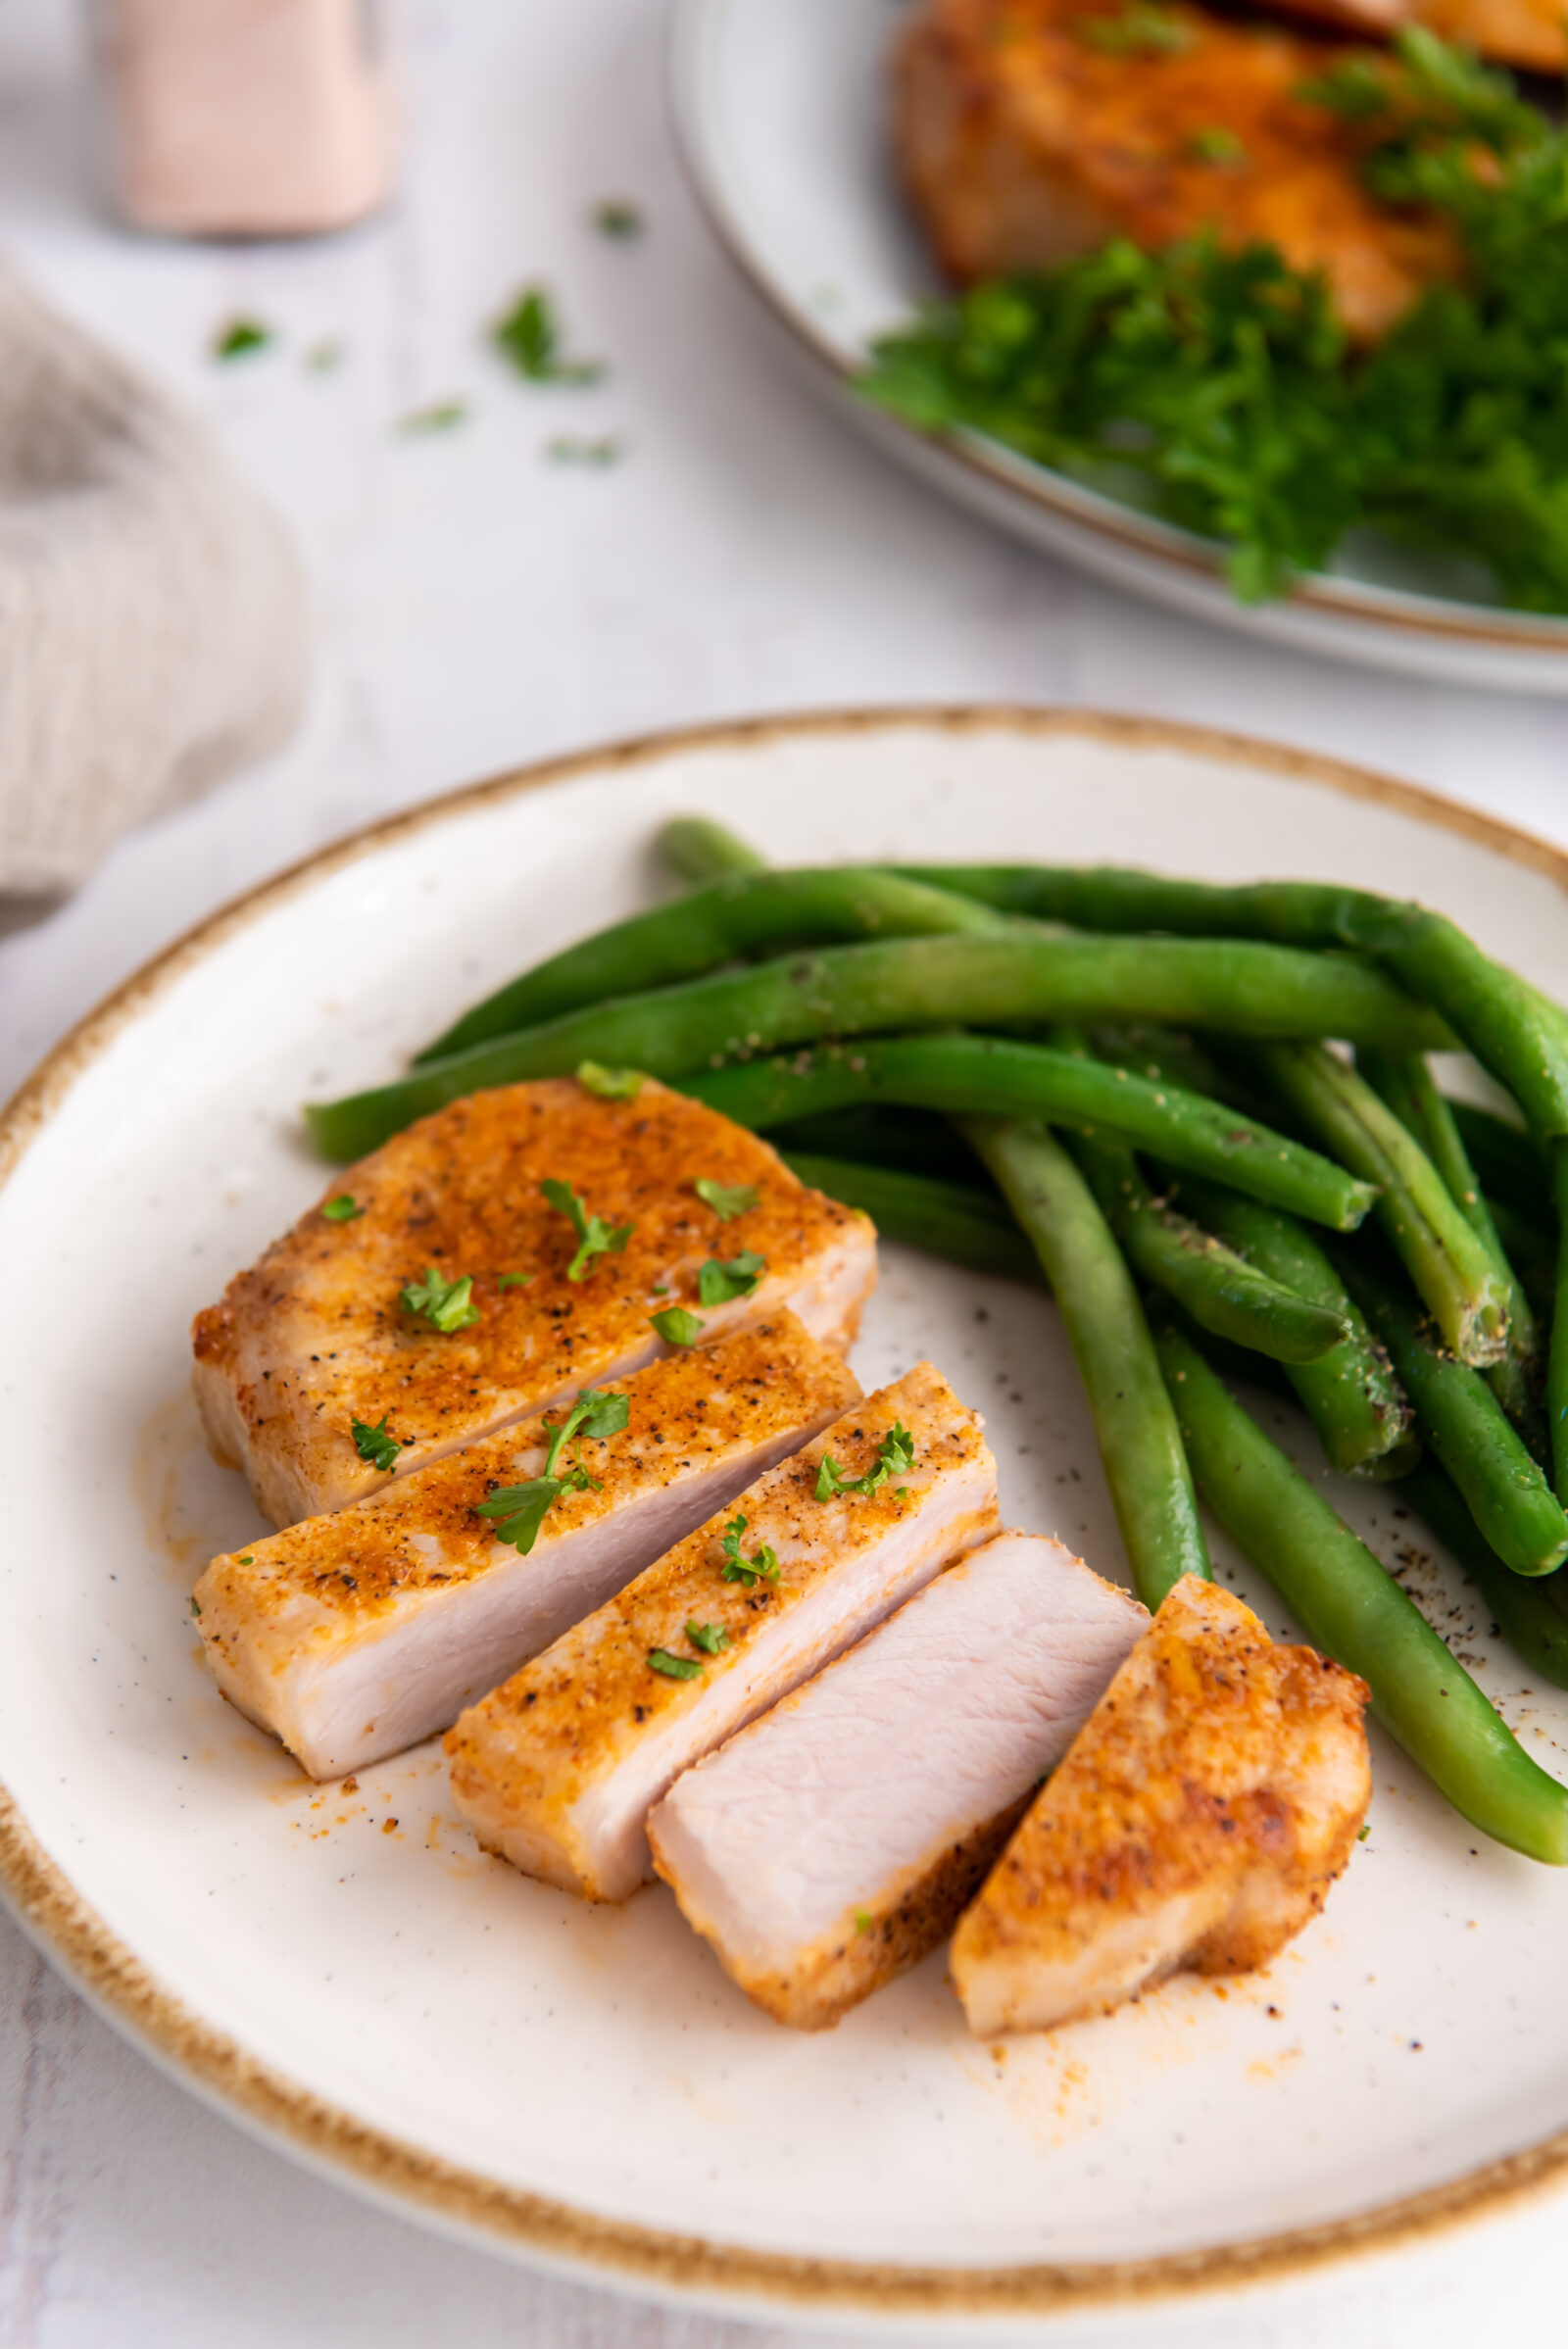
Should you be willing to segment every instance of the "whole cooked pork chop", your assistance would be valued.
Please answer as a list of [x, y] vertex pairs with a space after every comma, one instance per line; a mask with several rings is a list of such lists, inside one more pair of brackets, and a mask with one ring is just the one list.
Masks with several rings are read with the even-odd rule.
[[1140, 46], [1121, 0], [924, 0], [899, 38], [894, 80], [896, 152], [905, 185], [946, 272], [959, 283], [1061, 263], [1122, 236], [1151, 251], [1209, 229], [1229, 248], [1268, 240], [1299, 270], [1323, 270], [1348, 327], [1368, 339], [1387, 329], [1430, 280], [1454, 273], [1458, 255], [1450, 231], [1436, 218], [1380, 207], [1360, 183], [1355, 126], [1298, 96], [1299, 84], [1326, 72], [1343, 52], [1279, 27], [1232, 22], [1185, 2], [1144, 9], [1163, 29]]

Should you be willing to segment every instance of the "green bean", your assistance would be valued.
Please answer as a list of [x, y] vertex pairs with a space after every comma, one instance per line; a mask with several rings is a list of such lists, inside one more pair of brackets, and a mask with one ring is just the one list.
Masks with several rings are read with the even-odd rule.
[[1426, 1061], [1419, 1055], [1396, 1055], [1367, 1050], [1357, 1053], [1357, 1068], [1424, 1150], [1455, 1204], [1487, 1249], [1507, 1286], [1508, 1339], [1504, 1356], [1484, 1373], [1497, 1399], [1534, 1453], [1547, 1457], [1545, 1425], [1538, 1392], [1540, 1340], [1530, 1303], [1509, 1260], [1447, 1101], [1438, 1091]]
[[1355, 1229], [1373, 1203], [1376, 1192], [1314, 1150], [1198, 1095], [1106, 1066], [1086, 1052], [977, 1035], [937, 1034], [911, 1038], [866, 1039], [785, 1057], [744, 1062], [680, 1078], [680, 1087], [741, 1124], [758, 1129], [869, 1099], [961, 1113], [1036, 1116], [1053, 1123], [1095, 1124], [1158, 1150], [1172, 1162], [1215, 1174], [1244, 1190], [1341, 1230]]
[[1101, 1025], [1088, 1030], [1088, 1044], [1099, 1058], [1153, 1082], [1172, 1084], [1251, 1113], [1246, 1090], [1190, 1035], [1163, 1027]]
[[1258, 1269], [1152, 1192], [1131, 1150], [1122, 1141], [1092, 1131], [1063, 1138], [1136, 1273], [1173, 1297], [1203, 1330], [1282, 1363], [1313, 1362], [1338, 1347], [1349, 1332], [1343, 1315], [1301, 1297]]
[[959, 1127], [991, 1169], [1038, 1256], [1054, 1295], [1087, 1395], [1110, 1493], [1138, 1594], [1152, 1610], [1185, 1573], [1212, 1579], [1190, 1475], [1136, 1288], [1093, 1196], [1066, 1154], [1042, 1125], [971, 1116]]
[[1330, 1466], [1340, 1472], [1383, 1480], [1405, 1475], [1419, 1454], [1413, 1414], [1383, 1350], [1326, 1254], [1298, 1222], [1221, 1187], [1182, 1176], [1173, 1188], [1180, 1202], [1229, 1247], [1276, 1280], [1346, 1318], [1349, 1332], [1343, 1343], [1320, 1360], [1289, 1366], [1286, 1376], [1313, 1424]]
[[1455, 1487], [1437, 1461], [1428, 1457], [1400, 1486], [1398, 1494], [1455, 1558], [1476, 1587], [1508, 1642], [1534, 1672], [1557, 1686], [1568, 1688], [1568, 1619], [1563, 1610], [1568, 1594], [1555, 1587], [1568, 1581], [1568, 1573], [1538, 1579], [1522, 1578], [1502, 1565], [1482, 1536]]
[[716, 1064], [726, 1057], [869, 1030], [1127, 1016], [1218, 1025], [1252, 1035], [1324, 1034], [1416, 1050], [1430, 1042], [1429, 1017], [1376, 973], [1349, 961], [1261, 945], [1010, 934], [995, 936], [939, 936], [829, 948], [607, 1003], [433, 1061], [396, 1083], [305, 1112], [318, 1147], [327, 1157], [357, 1157], [416, 1118], [477, 1089], [573, 1071], [585, 1058], [670, 1078]]
[[657, 836], [658, 852], [676, 875], [696, 885], [733, 873], [753, 873], [767, 869], [768, 860], [736, 834], [710, 818], [682, 817], [667, 821]]
[[1556, 1292], [1547, 1368], [1546, 1402], [1554, 1484], [1559, 1499], [1568, 1493], [1568, 1143], [1558, 1142], [1553, 1145], [1553, 1196], [1559, 1234], [1556, 1275]]
[[1415, 1410], [1420, 1433], [1455, 1483], [1487, 1542], [1513, 1572], [1534, 1576], [1549, 1573], [1568, 1558], [1568, 1518], [1544, 1475], [1516, 1434], [1483, 1378], [1433, 1343], [1412, 1300], [1362, 1258], [1343, 1250], [1338, 1260], [1346, 1282], [1387, 1348]]
[[981, 1186], [995, 1200], [998, 1197], [971, 1151], [945, 1117], [891, 1104], [863, 1103], [797, 1120], [768, 1130], [769, 1142], [784, 1154], [799, 1152], [870, 1166], [906, 1170], [946, 1181]]
[[1241, 1067], [1257, 1073], [1300, 1118], [1308, 1131], [1348, 1168], [1381, 1188], [1374, 1211], [1449, 1346], [1462, 1360], [1478, 1366], [1502, 1358], [1507, 1340], [1507, 1282], [1453, 1201], [1421, 1147], [1364, 1080], [1321, 1046], [1264, 1045], [1234, 1050]]
[[847, 867], [730, 874], [662, 906], [598, 932], [519, 976], [469, 1009], [415, 1057], [416, 1066], [615, 998], [671, 986], [739, 960], [808, 945], [834, 944], [871, 937], [1005, 934], [1009, 919], [955, 893], [932, 890], [884, 871]]
[[1038, 1260], [1000, 1197], [975, 1186], [938, 1180], [931, 1177], [788, 1150], [784, 1161], [808, 1185], [843, 1203], [869, 1213], [881, 1237], [921, 1249], [972, 1270], [998, 1275], [1036, 1287], [1045, 1286]]
[[1521, 1213], [1539, 1218], [1551, 1191], [1550, 1146], [1493, 1112], [1469, 1102], [1450, 1100], [1447, 1106], [1488, 1199], [1494, 1203], [1499, 1200]]
[[1173, 1327], [1160, 1331], [1156, 1343], [1198, 1487], [1225, 1530], [1273, 1585], [1315, 1645], [1368, 1682], [1375, 1715], [1465, 1819], [1504, 1844], [1550, 1865], [1568, 1863], [1568, 1792], [1534, 1763], [1401, 1588], [1233, 1397], [1195, 1346]]
[[1102, 931], [1156, 930], [1175, 934], [1267, 939], [1301, 947], [1344, 948], [1376, 956], [1418, 998], [1436, 1007], [1478, 1059], [1519, 1102], [1530, 1124], [1543, 1133], [1568, 1133], [1568, 1015], [1517, 974], [1490, 958], [1452, 921], [1418, 905], [1332, 884], [1279, 881], [1238, 886], [1210, 885], [1115, 867], [900, 866], [896, 869], [979, 899], [999, 909]]
[[1556, 1267], [1556, 1239], [1543, 1225], [1519, 1214], [1494, 1195], [1487, 1201], [1510, 1262], [1514, 1265], [1540, 1326], [1552, 1324], [1555, 1306]]

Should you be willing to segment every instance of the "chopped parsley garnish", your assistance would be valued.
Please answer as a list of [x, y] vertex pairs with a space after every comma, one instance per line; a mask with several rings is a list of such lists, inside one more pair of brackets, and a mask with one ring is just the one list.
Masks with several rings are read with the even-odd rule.
[[641, 1072], [630, 1068], [612, 1069], [590, 1059], [585, 1059], [578, 1064], [575, 1074], [578, 1083], [591, 1094], [609, 1100], [634, 1100], [638, 1098], [645, 1080]]
[[302, 363], [306, 370], [313, 373], [324, 373], [334, 370], [342, 362], [346, 354], [346, 347], [340, 339], [330, 336], [319, 339], [305, 351]]
[[873, 1921], [869, 1912], [862, 1908], [857, 1908], [854, 1913], [854, 1918], [857, 1933], [862, 1936], [868, 1935], [873, 1931]]
[[602, 1440], [626, 1428], [630, 1412], [626, 1394], [607, 1395], [590, 1387], [579, 1391], [577, 1401], [563, 1423], [543, 1422], [543, 1432], [550, 1436], [544, 1474], [521, 1485], [500, 1489], [475, 1507], [478, 1514], [492, 1521], [492, 1532], [497, 1540], [514, 1545], [523, 1556], [530, 1553], [547, 1513], [564, 1491], [599, 1491], [603, 1488], [574, 1455], [572, 1463], [563, 1470], [560, 1465], [563, 1448], [583, 1439]]
[[726, 1222], [756, 1208], [760, 1197], [758, 1186], [726, 1186], [711, 1178], [698, 1177], [693, 1186], [695, 1193], [718, 1217], [721, 1222]]
[[536, 1276], [530, 1272], [517, 1272], [506, 1271], [497, 1275], [495, 1285], [498, 1291], [529, 1285]]
[[[1327, 277], [1293, 268], [1275, 245], [1256, 241], [1230, 251], [1210, 232], [1148, 254], [1124, 237], [1061, 266], [980, 283], [954, 299], [937, 301], [875, 345], [863, 394], [925, 431], [976, 432], [1218, 544], [1235, 593], [1247, 603], [1285, 593], [1299, 574], [1325, 568], [1349, 531], [1373, 530], [1387, 546], [1431, 549], [1465, 566], [1453, 591], [1534, 612], [1568, 612], [1568, 131], [1517, 96], [1511, 80], [1419, 27], [1406, 27], [1386, 54], [1354, 56], [1294, 92], [1296, 103], [1331, 110], [1369, 195], [1397, 221], [1453, 229], [1459, 268], [1443, 271], [1376, 340], [1348, 333]], [[1089, 21], [1096, 45], [1146, 11]]]
[[663, 1309], [649, 1316], [650, 1323], [665, 1342], [677, 1347], [689, 1347], [695, 1345], [706, 1325], [702, 1318], [684, 1307], [677, 1305]]
[[255, 1562], [253, 1553], [244, 1553], [238, 1557], [238, 1562], [243, 1565], [249, 1565]]
[[647, 1659], [649, 1667], [666, 1677], [677, 1680], [689, 1680], [700, 1676], [704, 1668], [701, 1662], [694, 1658], [677, 1656], [662, 1648], [655, 1648], [649, 1652]]
[[351, 1195], [345, 1193], [337, 1196], [325, 1202], [320, 1210], [324, 1219], [334, 1223], [344, 1223], [358, 1218], [366, 1212], [365, 1208], [357, 1202]]
[[257, 320], [241, 317], [229, 321], [215, 334], [211, 347], [213, 357], [220, 362], [227, 362], [257, 353], [270, 347], [274, 339], [270, 328]]
[[723, 1627], [713, 1624], [699, 1624], [688, 1620], [685, 1628], [687, 1637], [693, 1645], [709, 1655], [716, 1655], [730, 1645], [730, 1635]]
[[399, 1302], [413, 1314], [426, 1318], [439, 1333], [450, 1334], [480, 1320], [479, 1308], [471, 1300], [472, 1276], [464, 1276], [450, 1283], [444, 1281], [438, 1268], [430, 1266], [421, 1282], [408, 1284], [399, 1292]]
[[706, 1307], [710, 1308], [750, 1294], [767, 1268], [764, 1259], [752, 1251], [742, 1251], [727, 1263], [711, 1257], [701, 1266], [698, 1277], [699, 1301]]
[[433, 403], [409, 413], [399, 420], [396, 429], [406, 437], [432, 435], [456, 429], [468, 421], [469, 409], [466, 399], [455, 398]]
[[625, 442], [616, 435], [605, 435], [591, 438], [569, 435], [556, 435], [545, 446], [545, 455], [551, 463], [581, 465], [597, 469], [607, 468], [618, 463], [625, 452]]
[[1192, 47], [1196, 35], [1190, 26], [1170, 9], [1154, 4], [1154, 0], [1133, 0], [1116, 16], [1081, 17], [1075, 28], [1084, 45], [1106, 55], [1180, 55]]
[[631, 241], [642, 234], [645, 225], [643, 214], [638, 206], [626, 199], [604, 199], [595, 204], [590, 215], [593, 226], [600, 234], [612, 241]]
[[749, 1521], [744, 1514], [738, 1514], [724, 1526], [721, 1547], [727, 1561], [720, 1572], [722, 1580], [751, 1589], [760, 1580], [769, 1583], [778, 1581], [780, 1568], [772, 1546], [762, 1544], [748, 1561], [742, 1558], [739, 1537], [747, 1531]]
[[824, 1454], [820, 1463], [814, 1497], [820, 1502], [846, 1493], [870, 1495], [875, 1493], [895, 1475], [906, 1475], [913, 1466], [913, 1438], [901, 1422], [896, 1422], [895, 1427], [880, 1443], [872, 1469], [858, 1479], [845, 1479], [831, 1455]]
[[1364, 1822], [1357, 1833], [1357, 1841], [1365, 1841], [1369, 1836], [1371, 1831], [1369, 1822]]
[[384, 1413], [380, 1422], [373, 1425], [355, 1417], [350, 1425], [356, 1450], [361, 1459], [384, 1473], [389, 1472], [396, 1464], [400, 1449], [399, 1441], [389, 1433], [388, 1414]]
[[1223, 126], [1217, 125], [1196, 131], [1187, 142], [1187, 152], [1195, 160], [1217, 167], [1230, 167], [1239, 165], [1247, 160], [1247, 150], [1244, 142], [1236, 133]]
[[189, 1600], [189, 1608], [192, 1616], [199, 1619], [203, 1613], [199, 1603], [193, 1593]]
[[493, 342], [520, 375], [529, 381], [564, 385], [588, 385], [598, 380], [604, 372], [602, 362], [564, 359], [561, 354], [561, 336], [552, 298], [543, 286], [525, 287], [493, 330]]
[[579, 1244], [565, 1276], [570, 1282], [579, 1282], [585, 1277], [592, 1258], [598, 1254], [623, 1252], [635, 1227], [632, 1222], [612, 1228], [602, 1216], [588, 1214], [582, 1200], [569, 1185], [548, 1177], [541, 1183], [541, 1190], [549, 1204], [568, 1219]]

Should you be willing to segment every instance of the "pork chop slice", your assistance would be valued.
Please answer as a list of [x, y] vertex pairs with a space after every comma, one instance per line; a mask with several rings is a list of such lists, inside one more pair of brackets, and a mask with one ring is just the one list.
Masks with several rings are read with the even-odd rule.
[[539, 1429], [508, 1430], [404, 1477], [344, 1511], [305, 1521], [210, 1564], [195, 1590], [198, 1626], [219, 1687], [246, 1717], [275, 1734], [314, 1778], [354, 1771], [448, 1727], [464, 1707], [540, 1650], [858, 1398], [859, 1387], [840, 1355], [817, 1345], [788, 1313], [708, 1347], [676, 1353], [594, 1394], [626, 1398], [625, 1429], [568, 1445], [557, 1461], [557, 1476], [579, 1460], [592, 1483], [565, 1486], [550, 1499], [528, 1551], [497, 1536], [507, 1519], [479, 1514], [481, 1505], [541, 1476], [548, 1458]]
[[1059, 264], [1122, 236], [1152, 252], [1206, 230], [1231, 250], [1257, 240], [1274, 243], [1297, 269], [1324, 271], [1343, 321], [1362, 339], [1385, 332], [1430, 280], [1457, 274], [1459, 248], [1435, 215], [1378, 205], [1361, 181], [1358, 126], [1298, 95], [1302, 84], [1326, 73], [1346, 52], [1278, 26], [1240, 23], [1180, 0], [1143, 11], [1160, 36], [1142, 46], [1130, 0], [921, 0], [900, 34], [894, 69], [894, 143], [905, 187], [944, 269], [957, 283]]
[[676, 1781], [648, 1822], [654, 1861], [688, 1918], [746, 1994], [781, 2022], [805, 2030], [830, 2027], [853, 2005], [936, 1947], [975, 1892], [1044, 1773], [1055, 1765], [1149, 1621], [1147, 1610], [1049, 1538], [1004, 1532], [950, 1567], [849, 1651]]
[[[858, 1404], [814, 1442], [741, 1494], [733, 1517], [716, 1516], [457, 1721], [447, 1739], [455, 1800], [481, 1842], [526, 1873], [594, 1899], [622, 1900], [651, 1876], [646, 1817], [676, 1776], [844, 1649], [950, 1562], [997, 1530], [996, 1469], [978, 1420], [928, 1363]], [[834, 1492], [826, 1461], [863, 1489]]]
[[[388, 1481], [354, 1431], [385, 1428], [397, 1445], [396, 1474], [406, 1474], [508, 1425], [567, 1401], [584, 1386], [629, 1375], [668, 1348], [649, 1317], [679, 1305], [695, 1312], [708, 1343], [788, 1308], [818, 1341], [846, 1350], [875, 1278], [875, 1233], [869, 1219], [804, 1187], [766, 1144], [704, 1106], [646, 1079], [634, 1100], [607, 1100], [564, 1078], [479, 1092], [416, 1124], [355, 1166], [194, 1323], [195, 1390], [217, 1454], [244, 1468], [263, 1512], [278, 1526], [343, 1507]], [[583, 1255], [568, 1209], [545, 1197], [544, 1183], [566, 1186], [608, 1246]], [[399, 1301], [408, 1287], [424, 1296], [431, 1267], [440, 1291], [467, 1281], [472, 1287], [423, 1312]], [[701, 1302], [703, 1265], [735, 1266], [717, 1302]]]
[[1177, 1583], [1021, 1824], [953, 1939], [953, 1978], [976, 2035], [1042, 2028], [1115, 2004], [1183, 1966], [1209, 1974], [1263, 1964], [1315, 1914], [1349, 1856], [1372, 1790], [1364, 1726], [1365, 1684], [1308, 1648], [1275, 1645], [1257, 1617], [1230, 1592], [1190, 1576]]

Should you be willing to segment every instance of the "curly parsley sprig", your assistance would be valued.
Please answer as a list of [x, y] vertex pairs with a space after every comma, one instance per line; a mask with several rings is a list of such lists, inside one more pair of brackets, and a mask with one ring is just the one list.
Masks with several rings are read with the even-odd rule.
[[580, 1391], [573, 1408], [562, 1423], [543, 1422], [543, 1431], [550, 1437], [544, 1474], [520, 1485], [500, 1489], [476, 1505], [476, 1513], [491, 1521], [494, 1538], [516, 1547], [523, 1556], [530, 1553], [548, 1512], [564, 1491], [601, 1491], [601, 1481], [592, 1477], [574, 1453], [572, 1463], [564, 1470], [559, 1465], [563, 1448], [583, 1439], [602, 1440], [626, 1428], [630, 1404], [625, 1394], [604, 1395], [590, 1386]]

